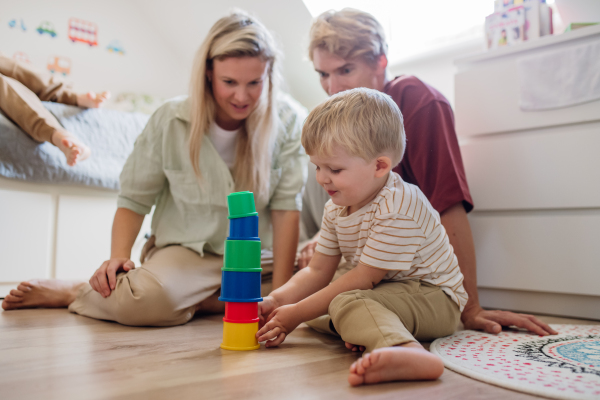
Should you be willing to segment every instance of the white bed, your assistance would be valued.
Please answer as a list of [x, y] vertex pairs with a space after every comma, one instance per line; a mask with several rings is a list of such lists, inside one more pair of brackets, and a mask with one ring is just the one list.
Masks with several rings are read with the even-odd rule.
[[[0, 115], [0, 210], [0, 297], [4, 297], [19, 281], [35, 278], [86, 279], [110, 256], [110, 244], [112, 221], [115, 213], [119, 174], [136, 138], [144, 127], [148, 119], [147, 115], [110, 110], [85, 110], [54, 103], [45, 103], [47, 107], [66, 128], [92, 147], [92, 157], [75, 167], [68, 167], [61, 152], [49, 143], [37, 144], [26, 135], [4, 115]], [[135, 244], [132, 259], [139, 264], [139, 255], [144, 242], [143, 236], [149, 232], [149, 218], [147, 218]]]
[[[33, 278], [52, 278], [86, 280], [110, 255], [110, 244], [112, 221], [116, 208], [117, 192], [113, 191], [86, 187], [47, 185], [13, 180], [0, 177], [0, 298], [19, 282]], [[150, 232], [150, 218], [147, 217], [133, 248], [132, 259], [139, 266], [139, 257], [144, 241], [144, 235]]]

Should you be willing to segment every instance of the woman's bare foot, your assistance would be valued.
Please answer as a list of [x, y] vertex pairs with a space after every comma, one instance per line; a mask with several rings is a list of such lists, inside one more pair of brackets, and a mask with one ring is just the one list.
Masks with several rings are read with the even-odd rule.
[[420, 344], [412, 342], [401, 346], [376, 349], [371, 353], [366, 354], [360, 359], [351, 365], [348, 379], [349, 383], [353, 386], [391, 381], [406, 380], [434, 380], [438, 378], [442, 375], [444, 368], [442, 360], [438, 357], [424, 349]]
[[74, 166], [78, 162], [85, 160], [90, 156], [91, 152], [90, 148], [66, 131], [55, 131], [52, 137], [52, 143], [64, 153], [69, 166]]
[[97, 94], [93, 92], [89, 92], [77, 95], [77, 106], [84, 108], [98, 108], [102, 106], [104, 102], [106, 102], [110, 97], [110, 92], [104, 91], [103, 93]]
[[31, 280], [20, 283], [16, 289], [11, 290], [2, 303], [2, 309], [7, 310], [41, 307], [48, 308], [53, 308], [68, 307], [75, 299], [81, 286], [85, 284], [84, 282], [79, 282], [55, 280]]

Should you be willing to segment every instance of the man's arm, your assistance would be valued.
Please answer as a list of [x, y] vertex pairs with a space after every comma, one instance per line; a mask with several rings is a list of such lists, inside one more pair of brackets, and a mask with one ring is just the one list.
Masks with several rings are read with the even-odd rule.
[[474, 245], [470, 225], [462, 203], [458, 203], [441, 213], [441, 221], [448, 234], [449, 240], [454, 249], [464, 280], [463, 284], [469, 297], [467, 304], [462, 312], [461, 319], [466, 329], [480, 329], [490, 333], [499, 333], [503, 326], [515, 326], [526, 329], [540, 335], [557, 334], [553, 329], [532, 315], [512, 313], [508, 311], [490, 310], [483, 310], [480, 305], [478, 296], [477, 283], [476, 260]]

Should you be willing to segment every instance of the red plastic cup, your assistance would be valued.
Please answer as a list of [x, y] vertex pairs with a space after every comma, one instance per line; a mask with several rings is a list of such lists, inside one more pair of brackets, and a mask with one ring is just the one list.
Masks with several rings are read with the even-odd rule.
[[223, 321], [231, 323], [251, 323], [259, 321], [258, 314], [258, 302], [225, 302], [225, 315]]

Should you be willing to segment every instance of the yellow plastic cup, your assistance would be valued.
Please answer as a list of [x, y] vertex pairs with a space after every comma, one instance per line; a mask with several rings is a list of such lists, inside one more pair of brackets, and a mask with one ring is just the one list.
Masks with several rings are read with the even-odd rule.
[[223, 342], [220, 346], [222, 349], [231, 350], [243, 351], [259, 349], [260, 346], [255, 335], [258, 331], [258, 322], [250, 323], [230, 323], [224, 321], [223, 334]]

